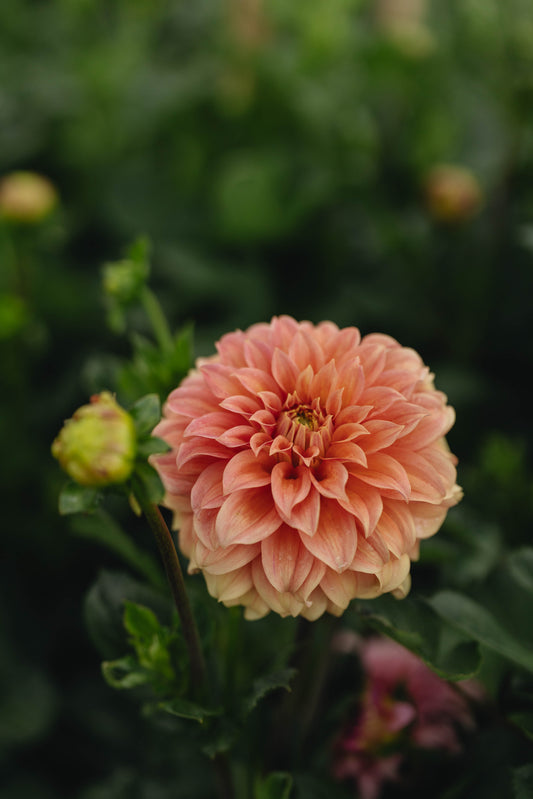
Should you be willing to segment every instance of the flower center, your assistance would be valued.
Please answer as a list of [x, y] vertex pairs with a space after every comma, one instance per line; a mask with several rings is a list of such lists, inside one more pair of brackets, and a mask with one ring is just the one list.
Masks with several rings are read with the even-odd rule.
[[304, 426], [314, 431], [318, 430], [319, 426], [318, 414], [312, 409], [303, 405], [300, 405], [295, 408], [288, 411], [288, 416], [299, 424]]

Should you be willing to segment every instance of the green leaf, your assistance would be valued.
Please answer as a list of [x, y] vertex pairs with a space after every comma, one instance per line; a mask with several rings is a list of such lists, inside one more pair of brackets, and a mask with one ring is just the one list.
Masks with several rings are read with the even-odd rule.
[[73, 519], [71, 525], [73, 531], [78, 535], [98, 542], [117, 554], [130, 566], [149, 581], [155, 588], [161, 588], [166, 585], [163, 573], [157, 561], [148, 553], [137, 547], [131, 536], [124, 532], [115, 520], [103, 511], [99, 511], [92, 516], [80, 516]]
[[149, 671], [140, 667], [135, 657], [130, 655], [111, 661], [104, 661], [102, 664], [102, 673], [107, 683], [112, 687], [121, 690], [128, 690], [150, 682], [151, 678]]
[[179, 698], [158, 703], [157, 707], [161, 710], [172, 715], [194, 720], [202, 724], [207, 718], [220, 715], [222, 712], [222, 708], [207, 708], [187, 700]]
[[133, 261], [148, 266], [150, 251], [150, 239], [146, 236], [140, 236], [130, 245], [127, 251], [127, 257]]
[[138, 437], [149, 435], [160, 420], [161, 416], [161, 403], [158, 395], [154, 393], [145, 396], [138, 400], [128, 411], [133, 418]]
[[255, 788], [254, 799], [289, 799], [293, 783], [292, 776], [284, 772], [273, 772], [256, 784]]
[[520, 728], [525, 735], [533, 742], [533, 710], [528, 711], [520, 711], [509, 715], [508, 720], [516, 726]]
[[524, 547], [511, 553], [508, 558], [508, 562], [509, 572], [512, 577], [519, 585], [530, 593], [533, 593], [533, 548], [529, 547]]
[[162, 439], [155, 437], [150, 437], [139, 443], [137, 449], [137, 457], [145, 459], [154, 454], [162, 454], [170, 451], [171, 447]]
[[126, 600], [125, 602], [124, 621], [124, 625], [126, 629], [131, 635], [145, 640], [149, 640], [160, 632], [161, 626], [155, 614], [150, 609], [145, 606]]
[[457, 681], [473, 677], [479, 669], [481, 660], [479, 648], [474, 642], [467, 640], [441, 618], [426, 600], [409, 597], [399, 601], [390, 596], [385, 595], [377, 599], [357, 603], [356, 608], [364, 610], [364, 621], [368, 622], [375, 630], [390, 637], [407, 648], [419, 657], [443, 679]]
[[443, 618], [467, 635], [493, 651], [516, 663], [529, 671], [533, 671], [533, 651], [525, 647], [501, 626], [491, 613], [475, 601], [461, 594], [450, 591], [443, 591], [434, 596], [429, 602], [432, 608]]
[[91, 513], [97, 508], [101, 495], [97, 489], [90, 487], [78, 485], [77, 483], [71, 482], [64, 486], [59, 497], [59, 511], [60, 515], [68, 515], [78, 513]]
[[124, 613], [125, 601], [129, 600], [153, 609], [159, 618], [170, 625], [172, 617], [172, 606], [167, 596], [136, 580], [128, 574], [110, 571], [102, 571], [86, 596], [84, 606], [84, 616], [88, 631], [96, 647], [106, 660], [110, 660], [120, 657], [127, 650], [128, 644], [127, 635], [124, 625]]
[[256, 706], [261, 699], [273, 691], [279, 688], [283, 688], [290, 691], [290, 684], [297, 672], [295, 668], [286, 668], [272, 672], [262, 677], [257, 678], [253, 681], [252, 690], [243, 700], [242, 705], [243, 716], [247, 716]]
[[138, 497], [142, 497], [144, 501], [149, 503], [158, 504], [162, 501], [165, 493], [164, 487], [157, 471], [146, 462], [136, 462], [132, 480], [134, 494]]
[[513, 783], [514, 799], [533, 799], [533, 764], [529, 764], [513, 770]]

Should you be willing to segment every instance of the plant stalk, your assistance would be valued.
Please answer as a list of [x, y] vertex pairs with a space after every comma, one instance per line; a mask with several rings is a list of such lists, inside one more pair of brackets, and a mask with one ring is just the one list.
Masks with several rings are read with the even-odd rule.
[[171, 534], [159, 509], [155, 504], [144, 501], [142, 497], [137, 497], [156, 540], [176, 607], [178, 612], [189, 656], [191, 677], [191, 682], [195, 696], [205, 698], [207, 691], [207, 673], [197, 628], [186, 591], [184, 577]]

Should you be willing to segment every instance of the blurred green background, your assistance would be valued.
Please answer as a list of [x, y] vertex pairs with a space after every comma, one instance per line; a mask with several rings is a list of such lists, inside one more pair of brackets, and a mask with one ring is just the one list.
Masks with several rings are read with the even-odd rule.
[[[0, 547], [0, 771], [5, 773], [1, 799], [121, 799], [164, 799], [169, 793], [169, 766], [135, 706], [103, 684], [97, 653], [83, 625], [83, 600], [100, 567], [119, 568], [118, 559], [76, 536], [57, 514], [57, 495], [63, 480], [49, 447], [64, 419], [94, 391], [105, 387], [117, 359], [130, 357], [129, 340], [108, 329], [101, 287], [101, 263], [115, 259], [141, 233], [152, 240], [152, 284], [173, 326], [194, 322], [197, 354], [208, 354], [221, 333], [281, 314], [387, 333], [419, 351], [457, 411], [457, 424], [448, 437], [467, 496], [441, 534], [443, 545], [476, 534], [490, 553], [460, 574], [444, 558], [444, 575], [458, 584], [485, 577], [503, 549], [531, 543], [532, 504], [530, 374], [533, 364], [531, 309], [533, 282], [533, 7], [529, 0], [310, 0], [195, 0], [14, 0], [0, 4], [0, 178], [22, 169], [46, 175], [60, 196], [56, 209], [40, 222], [14, 221], [4, 209], [0, 230], [0, 353], [2, 368], [1, 415], [3, 514]], [[434, 573], [424, 562], [416, 568], [427, 582]]]

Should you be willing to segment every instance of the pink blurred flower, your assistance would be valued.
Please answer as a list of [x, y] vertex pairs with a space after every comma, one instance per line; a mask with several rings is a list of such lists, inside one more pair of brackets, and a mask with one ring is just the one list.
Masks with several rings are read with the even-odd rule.
[[366, 677], [366, 684], [356, 720], [347, 725], [336, 746], [333, 773], [337, 779], [355, 779], [362, 799], [376, 799], [384, 782], [397, 780], [408, 748], [441, 750], [453, 754], [461, 750], [458, 728], [466, 730], [473, 727], [474, 723], [466, 695], [479, 696], [477, 692], [469, 689], [466, 682], [464, 694], [437, 676], [418, 658], [403, 647], [388, 639], [368, 639], [362, 644], [360, 654]]
[[316, 326], [284, 316], [224, 336], [217, 344], [218, 355], [198, 360], [197, 367], [169, 397], [155, 435], [167, 440], [173, 451], [153, 459], [166, 489], [165, 505], [174, 511], [174, 527], [180, 529], [179, 545], [190, 561], [190, 572], [202, 570], [210, 593], [227, 605], [244, 604], [247, 618], [259, 618], [270, 612], [316, 619], [326, 611], [339, 616], [353, 598], [373, 597], [391, 591], [402, 597], [409, 591], [410, 561], [418, 556], [419, 540], [435, 534], [450, 507], [460, 499], [453, 458], [443, 438], [454, 422], [454, 410], [446, 405], [446, 396], [433, 387], [433, 377], [418, 355], [386, 335], [374, 334], [361, 338], [357, 328], [340, 329], [329, 321]]

